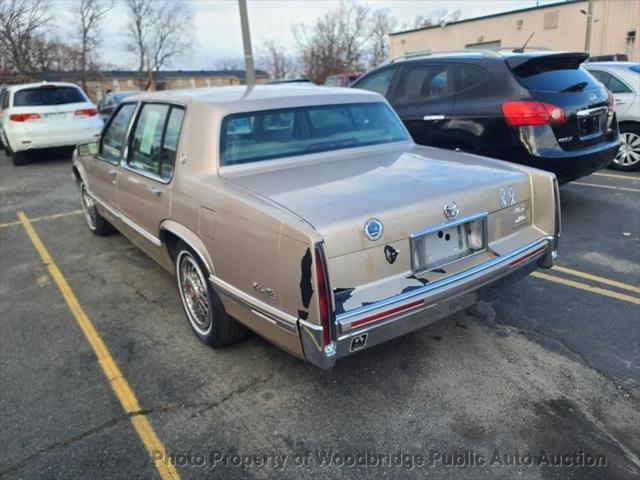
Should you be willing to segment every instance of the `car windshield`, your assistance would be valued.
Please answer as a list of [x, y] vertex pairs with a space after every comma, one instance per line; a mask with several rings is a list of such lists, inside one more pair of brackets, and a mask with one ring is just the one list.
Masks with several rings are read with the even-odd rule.
[[31, 88], [19, 90], [14, 93], [13, 102], [13, 107], [32, 106], [47, 106], [85, 102], [87, 101], [82, 92], [77, 88], [73, 87], [41, 86], [42, 87]]
[[312, 153], [408, 140], [408, 136], [397, 118], [385, 103], [359, 103], [355, 104], [330, 105], [303, 107], [234, 114], [223, 119], [221, 142], [221, 166], [241, 164], [271, 159]]

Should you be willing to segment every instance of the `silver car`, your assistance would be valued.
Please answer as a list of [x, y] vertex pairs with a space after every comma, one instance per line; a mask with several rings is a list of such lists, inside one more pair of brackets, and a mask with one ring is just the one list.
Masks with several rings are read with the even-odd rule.
[[620, 170], [631, 171], [640, 169], [640, 63], [626, 62], [594, 62], [585, 64], [585, 68], [601, 82], [615, 97], [617, 115], [621, 136], [623, 143], [616, 157], [610, 167]]

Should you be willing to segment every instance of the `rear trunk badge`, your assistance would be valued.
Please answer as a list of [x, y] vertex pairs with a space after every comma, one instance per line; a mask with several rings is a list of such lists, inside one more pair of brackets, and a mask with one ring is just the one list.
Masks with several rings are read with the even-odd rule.
[[365, 348], [367, 340], [368, 334], [364, 333], [359, 335], [352, 338], [350, 346], [349, 351], [352, 352]]
[[456, 202], [452, 202], [445, 204], [444, 207], [443, 206], [445, 217], [450, 220], [453, 220], [459, 213], [459, 208]]

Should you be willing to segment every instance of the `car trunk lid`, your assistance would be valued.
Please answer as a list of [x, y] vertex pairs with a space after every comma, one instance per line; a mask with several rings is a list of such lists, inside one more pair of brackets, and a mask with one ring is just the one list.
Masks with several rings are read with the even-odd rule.
[[[364, 154], [335, 156], [329, 161], [314, 162], [283, 169], [236, 175], [230, 178], [235, 182], [278, 203], [304, 219], [323, 235], [327, 256], [331, 258], [407, 239], [416, 231], [445, 222], [444, 205], [455, 201], [459, 209], [458, 218], [501, 209], [500, 188], [514, 187], [514, 201], [520, 202], [530, 198], [530, 188], [527, 175], [504, 162], [428, 147], [406, 147]], [[378, 240], [370, 240], [364, 233], [365, 222], [373, 217], [382, 223], [382, 234]]]
[[531, 94], [536, 101], [563, 109], [566, 120], [559, 122], [551, 122], [551, 127], [558, 143], [563, 149], [570, 150], [589, 146], [603, 141], [611, 125], [613, 111], [609, 107], [609, 97], [605, 88], [592, 76], [580, 66], [589, 55], [579, 52], [574, 53], [558, 53], [535, 55], [517, 55], [507, 58], [506, 62], [518, 80]]

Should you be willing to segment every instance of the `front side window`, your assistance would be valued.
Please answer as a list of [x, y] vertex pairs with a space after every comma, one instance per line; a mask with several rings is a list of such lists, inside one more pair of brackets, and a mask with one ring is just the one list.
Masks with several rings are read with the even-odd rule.
[[171, 179], [174, 170], [175, 160], [180, 133], [185, 113], [183, 108], [171, 106], [166, 104], [145, 104], [142, 108], [130, 141], [130, 146], [128, 156], [128, 166], [136, 170], [157, 176], [167, 181]]
[[44, 85], [39, 87], [19, 90], [14, 93], [13, 102], [13, 107], [32, 106], [47, 106], [87, 102], [85, 95], [77, 87], [61, 87]]
[[387, 68], [387, 69], [370, 74], [356, 84], [354, 87], [376, 92], [384, 96], [387, 93], [394, 75], [394, 68]]
[[422, 65], [420, 66], [408, 67], [404, 68], [399, 80], [394, 102], [399, 104], [416, 103], [435, 99], [449, 94], [448, 83], [448, 69], [446, 65]]
[[100, 148], [100, 156], [111, 163], [118, 164], [123, 146], [124, 146], [126, 132], [135, 108], [135, 104], [131, 103], [123, 105], [114, 116], [101, 137]]
[[220, 166], [243, 164], [258, 161], [312, 153], [408, 140], [407, 134], [399, 121], [386, 103], [359, 103], [355, 104], [312, 106], [229, 115], [222, 121]]

